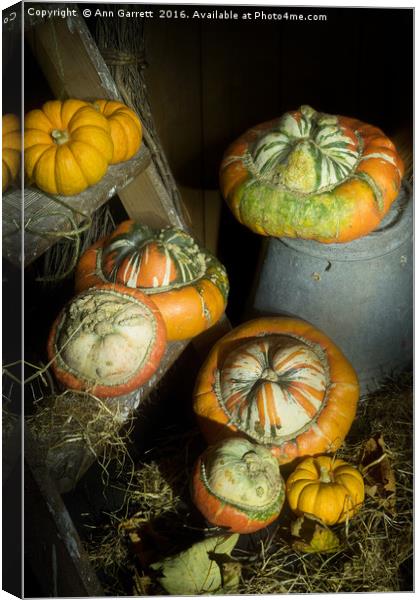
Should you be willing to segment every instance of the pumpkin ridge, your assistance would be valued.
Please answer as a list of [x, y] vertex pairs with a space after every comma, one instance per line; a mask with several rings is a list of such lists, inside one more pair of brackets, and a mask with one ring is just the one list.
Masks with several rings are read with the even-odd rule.
[[[99, 148], [88, 141], [82, 140], [76, 140], [80, 143], [91, 148], [96, 152], [102, 156], [107, 163], [109, 162], [107, 157], [104, 154]], [[99, 131], [103, 132], [104, 130], [98, 127], [97, 126], [98, 131]], [[69, 140], [69, 144], [71, 145], [71, 137]], [[95, 127], [93, 126], [88, 126], [91, 127]], [[80, 127], [77, 129], [81, 129]], [[74, 133], [72, 130], [72, 134]]]
[[43, 144], [37, 144], [34, 146], [27, 150], [31, 150], [36, 148], [36, 146], [45, 146], [45, 148], [43, 152], [38, 156], [34, 164], [33, 163], [32, 172], [27, 174], [30, 176], [28, 177], [32, 177], [33, 174], [39, 161], [45, 153], [46, 152], [50, 149], [50, 146]]
[[86, 166], [82, 158], [77, 155], [77, 151], [75, 153], [72, 147], [74, 143], [82, 144], [89, 147], [93, 149], [97, 152], [99, 156], [101, 156], [105, 163], [108, 164], [108, 162], [104, 155], [91, 145], [81, 141], [77, 140], [77, 141], [68, 144], [68, 147], [71, 153], [87, 184], [87, 188], [90, 184], [89, 176], [92, 174], [90, 172], [86, 173]]
[[[328, 365], [325, 358], [322, 360], [326, 377], [326, 382], [323, 397], [320, 401], [317, 409], [311, 411], [313, 415], [298, 429], [283, 435], [275, 434], [272, 426], [270, 436], [259, 428], [262, 426], [256, 421], [258, 427], [251, 430], [251, 421], [253, 418], [253, 408], [256, 400], [255, 395], [256, 391], [261, 385], [261, 380], [258, 378], [253, 384], [251, 380], [243, 381], [235, 381], [236, 388], [238, 389], [240, 404], [238, 409], [233, 403], [229, 401], [230, 396], [226, 398], [224, 396], [222, 378], [222, 372], [231, 369], [230, 363], [227, 368], [228, 355], [224, 360], [223, 365], [219, 365], [214, 379], [213, 390], [218, 400], [219, 405], [228, 419], [229, 424], [233, 425], [241, 431], [245, 430], [248, 436], [262, 443], [274, 443], [279, 444], [291, 440], [305, 432], [310, 430], [313, 424], [317, 422], [318, 417], [323, 411], [329, 400], [329, 375]], [[304, 340], [295, 335], [287, 334], [289, 338], [295, 339], [301, 342], [306, 346], [311, 346], [319, 360], [323, 355], [324, 351], [319, 345], [316, 349], [314, 344], [310, 345], [306, 339]], [[269, 338], [272, 340], [279, 336], [272, 334]], [[244, 423], [241, 416], [246, 413], [245, 421]], [[276, 421], [279, 419], [277, 411], [273, 411], [277, 416]], [[290, 395], [290, 390], [286, 389], [286, 393]], [[296, 399], [293, 396], [293, 402], [296, 403]], [[261, 352], [261, 357], [265, 354]], [[234, 412], [231, 407], [235, 408]]]
[[[61, 163], [57, 160], [55, 160], [54, 171], [55, 181], [55, 185], [57, 189], [65, 189], [61, 181], [61, 176], [60, 178], [59, 174]], [[78, 166], [81, 177], [84, 181], [84, 185], [88, 186], [88, 182], [86, 178], [85, 174], [80, 166], [80, 165], [70, 147], [66, 142], [65, 146], [66, 146], [76, 165]], [[57, 147], [56, 152], [56, 157], [59, 150], [59, 147]], [[59, 181], [60, 185], [57, 185]], [[65, 186], [65, 181], [64, 184]]]

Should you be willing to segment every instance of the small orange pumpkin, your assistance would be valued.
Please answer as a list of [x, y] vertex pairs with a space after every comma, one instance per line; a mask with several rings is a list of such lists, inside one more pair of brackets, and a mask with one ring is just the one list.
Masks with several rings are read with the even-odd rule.
[[39, 109], [31, 110], [25, 117], [24, 147], [25, 151], [25, 170], [29, 180], [45, 192], [53, 194], [70, 195], [78, 194], [88, 187], [97, 183], [105, 174], [113, 155], [113, 147], [108, 120], [90, 104], [81, 100], [70, 99], [63, 101], [55, 100], [47, 102]]
[[166, 331], [161, 315], [151, 299], [138, 291], [128, 291], [124, 286], [105, 284], [88, 290], [78, 295], [64, 308], [55, 321], [51, 329], [48, 342], [48, 355], [55, 377], [65, 388], [87, 391], [101, 398], [124, 395], [138, 388], [151, 378], [157, 369], [166, 347]]
[[21, 130], [19, 118], [13, 114], [5, 114], [2, 118], [2, 193], [6, 190], [12, 182], [16, 180], [20, 167], [21, 145]]
[[298, 515], [308, 514], [318, 518], [328, 525], [333, 525], [341, 523], [354, 516], [361, 506], [364, 500], [364, 484], [362, 475], [357, 469], [343, 460], [328, 456], [319, 456], [314, 458], [310, 457], [300, 462], [297, 467], [286, 481], [286, 495], [291, 509]]
[[93, 104], [107, 119], [109, 123], [111, 136], [114, 148], [111, 164], [113, 164], [128, 160], [133, 157], [138, 150], [142, 140], [142, 128], [140, 120], [137, 114], [130, 108], [118, 101], [100, 99], [95, 101]]
[[83, 254], [77, 266], [75, 276], [76, 292], [104, 282], [115, 282], [131, 289], [138, 289], [152, 297], [154, 302], [159, 309], [165, 322], [169, 341], [191, 338], [206, 330], [218, 321], [226, 306], [229, 285], [225, 269], [217, 259], [205, 249], [199, 247], [191, 236], [178, 228], [152, 229], [147, 226], [129, 220], [121, 223], [109, 238], [105, 238], [96, 243]]
[[201, 429], [209, 444], [237, 434], [269, 447], [281, 464], [299, 457], [337, 450], [342, 443], [355, 416], [359, 392], [358, 380], [354, 370], [342, 353], [325, 334], [303, 320], [285, 317], [267, 317], [253, 320], [234, 329], [215, 344], [200, 371], [196, 381], [193, 405]]

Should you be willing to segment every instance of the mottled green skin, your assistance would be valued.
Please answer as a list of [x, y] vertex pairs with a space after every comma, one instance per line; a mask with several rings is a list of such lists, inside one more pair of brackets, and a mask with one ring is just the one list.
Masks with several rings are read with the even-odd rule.
[[235, 195], [241, 198], [240, 207], [240, 221], [254, 231], [259, 232], [258, 226], [264, 230], [265, 234], [277, 237], [285, 236], [310, 239], [323, 238], [337, 238], [341, 229], [351, 223], [354, 212], [353, 202], [349, 199], [338, 195], [337, 190], [318, 194], [300, 195], [253, 180], [249, 179], [236, 188]]

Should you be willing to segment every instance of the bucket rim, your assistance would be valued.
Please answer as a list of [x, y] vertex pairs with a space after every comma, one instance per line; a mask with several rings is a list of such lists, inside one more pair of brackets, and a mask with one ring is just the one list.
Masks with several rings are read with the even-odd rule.
[[403, 181], [399, 194], [388, 213], [381, 222], [378, 228], [367, 235], [350, 242], [326, 244], [318, 241], [283, 237], [274, 239], [292, 249], [310, 256], [336, 262], [341, 261], [362, 260], [386, 255], [394, 251], [405, 243], [409, 237], [413, 235], [413, 192], [412, 187], [407, 181]]

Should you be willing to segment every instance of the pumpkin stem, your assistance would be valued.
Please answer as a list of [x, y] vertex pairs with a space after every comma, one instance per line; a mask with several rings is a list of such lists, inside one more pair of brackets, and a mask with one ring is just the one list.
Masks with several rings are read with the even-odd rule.
[[320, 469], [320, 476], [319, 478], [320, 482], [325, 483], [331, 483], [333, 479], [332, 478], [330, 472], [328, 468], [324, 466], [321, 466]]
[[277, 383], [279, 378], [277, 374], [274, 370], [270, 368], [265, 368], [260, 377], [261, 379], [272, 382]]
[[59, 145], [66, 143], [69, 141], [69, 136], [67, 131], [65, 130], [54, 129], [51, 133], [51, 135], [55, 143]]

